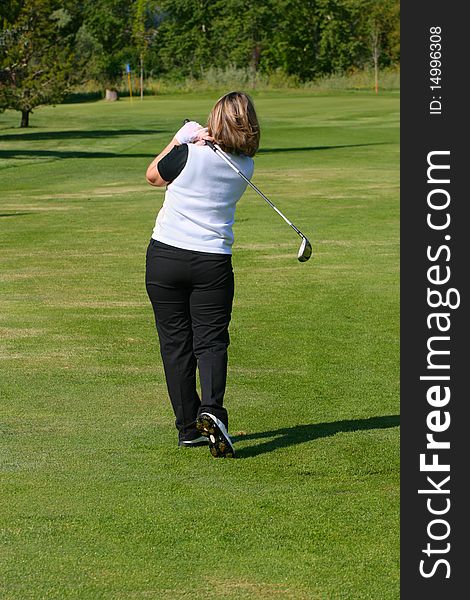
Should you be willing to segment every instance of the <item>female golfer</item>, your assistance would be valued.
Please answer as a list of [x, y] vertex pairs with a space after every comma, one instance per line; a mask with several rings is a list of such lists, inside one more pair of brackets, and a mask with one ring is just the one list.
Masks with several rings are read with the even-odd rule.
[[[253, 102], [242, 92], [230, 92], [218, 100], [210, 113], [206, 129], [193, 121], [185, 124], [148, 167], [146, 177], [149, 184], [160, 187], [167, 186], [164, 203], [157, 217], [146, 258], [146, 287], [154, 311], [168, 390], [175, 415], [180, 447], [208, 444], [213, 457], [231, 457], [235, 453], [228, 431], [228, 415], [223, 403], [226, 384], [227, 367], [228, 329], [231, 316], [234, 286], [231, 258], [235, 207], [246, 188], [246, 182], [214, 153], [204, 140], [214, 141], [224, 150], [248, 178], [252, 177], [254, 166], [253, 158], [259, 146], [260, 130]], [[199, 370], [201, 399], [196, 388], [196, 366]]]

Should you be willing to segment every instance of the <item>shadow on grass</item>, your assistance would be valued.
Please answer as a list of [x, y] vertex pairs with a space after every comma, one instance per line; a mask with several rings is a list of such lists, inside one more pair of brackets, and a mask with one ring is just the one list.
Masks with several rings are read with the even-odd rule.
[[291, 152], [314, 151], [332, 150], [346, 148], [361, 147], [381, 145], [386, 145], [392, 142], [374, 142], [370, 143], [352, 144], [325, 146], [292, 147], [284, 148], [273, 148], [259, 149], [258, 154], [278, 153]]
[[278, 449], [300, 444], [324, 437], [328, 437], [343, 432], [350, 432], [363, 430], [382, 429], [397, 427], [400, 423], [400, 419], [399, 415], [387, 415], [389, 416], [372, 417], [364, 419], [345, 420], [328, 423], [324, 423], [301, 425], [274, 430], [233, 437], [233, 442], [239, 442], [252, 439], [255, 440], [266, 438], [273, 438], [255, 445], [237, 449], [236, 456], [239, 458], [247, 458], [252, 457]]
[[[40, 150], [20, 149], [0, 150], [0, 158], [11, 159], [32, 158], [30, 157], [45, 158], [57, 158], [61, 159], [74, 158], [89, 158], [93, 159], [104, 158], [149, 158], [152, 154], [111, 152], [64, 150]], [[259, 154], [275, 153], [330, 150], [335, 149], [379, 145], [387, 144], [389, 142], [381, 142], [377, 143], [327, 146], [319, 146], [291, 148], [282, 148], [260, 149]], [[104, 131], [96, 132], [85, 132], [84, 137], [105, 137], [109, 134], [114, 135], [133, 135], [137, 133], [157, 133], [156, 131], [132, 130], [120, 130], [113, 132], [108, 132]], [[82, 132], [52, 132], [49, 134], [44, 132], [35, 134], [24, 134], [18, 137], [25, 138], [30, 135], [29, 139], [54, 139], [53, 135], [63, 135], [64, 139], [70, 133], [72, 137], [81, 138]], [[10, 137], [8, 135], [0, 136], [0, 140]], [[47, 138], [48, 134], [52, 137]]]
[[30, 158], [34, 157], [39, 158], [54, 158], [63, 159], [86, 158], [96, 159], [99, 158], [146, 158], [150, 160], [153, 154], [149, 153], [124, 153], [102, 152], [67, 151], [55, 150], [25, 150], [20, 149], [16, 150], [0, 150], [0, 158], [9, 159], [15, 159]]
[[13, 213], [0, 213], [0, 218], [9, 217], [13, 217], [26, 215], [35, 214], [32, 212], [17, 212]]
[[117, 130], [76, 130], [54, 131], [37, 131], [21, 133], [19, 129], [18, 133], [0, 135], [0, 141], [21, 141], [26, 140], [30, 141], [53, 140], [107, 138], [111, 137], [133, 135], [152, 135], [156, 134], [167, 133], [167, 130], [141, 129], [119, 129]]

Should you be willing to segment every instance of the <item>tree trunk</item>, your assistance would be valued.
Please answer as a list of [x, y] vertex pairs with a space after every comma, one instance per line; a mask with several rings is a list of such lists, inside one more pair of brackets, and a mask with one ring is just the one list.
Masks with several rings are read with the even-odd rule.
[[375, 89], [375, 93], [378, 94], [379, 90], [379, 78], [378, 59], [378, 55], [374, 55], [374, 69]]
[[256, 86], [256, 77], [259, 65], [261, 54], [261, 48], [260, 44], [255, 42], [252, 47], [250, 64], [251, 76], [252, 77], [251, 86], [254, 89]]
[[21, 119], [20, 127], [23, 128], [25, 128], [29, 126], [29, 115], [31, 111], [29, 110], [22, 110], [21, 113], [22, 114]]
[[118, 100], [118, 94], [116, 90], [114, 90], [106, 89], [106, 93], [105, 98], [107, 101], [114, 101]]
[[374, 65], [375, 93], [378, 94], [379, 88], [379, 70], [380, 44], [380, 27], [377, 21], [374, 21], [373, 28], [371, 34], [371, 44], [373, 64]]
[[255, 42], [252, 47], [251, 56], [250, 66], [253, 73], [256, 73], [258, 69], [261, 55], [261, 46], [259, 43]]

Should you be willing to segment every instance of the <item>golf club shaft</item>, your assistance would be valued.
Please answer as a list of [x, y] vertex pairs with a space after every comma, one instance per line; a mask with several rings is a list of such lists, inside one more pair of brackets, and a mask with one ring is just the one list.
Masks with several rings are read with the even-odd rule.
[[[208, 140], [204, 142], [240, 176], [246, 181], [249, 186], [269, 204], [290, 227], [303, 239], [307, 239], [305, 235], [270, 201], [238, 168], [226, 155], [219, 146]], [[184, 119], [184, 124], [190, 121], [188, 118]]]
[[284, 220], [289, 226], [293, 228], [296, 233], [303, 238], [306, 238], [302, 233], [280, 210], [257, 188], [237, 167], [225, 154], [217, 145], [210, 141], [206, 140], [206, 144], [221, 158], [234, 170], [246, 181], [248, 185], [266, 201]]

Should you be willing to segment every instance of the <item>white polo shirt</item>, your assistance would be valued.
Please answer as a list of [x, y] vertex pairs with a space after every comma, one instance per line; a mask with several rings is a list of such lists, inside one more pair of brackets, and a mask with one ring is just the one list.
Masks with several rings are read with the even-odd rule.
[[[230, 254], [234, 238], [232, 229], [234, 221], [236, 205], [247, 186], [246, 182], [207, 146], [198, 146], [194, 144], [188, 144], [187, 161], [179, 175], [167, 186], [164, 203], [157, 216], [152, 238], [166, 244], [184, 249], [214, 253]], [[252, 157], [228, 155], [247, 178], [251, 179], [254, 169], [254, 162]], [[171, 160], [170, 153], [167, 157]]]

